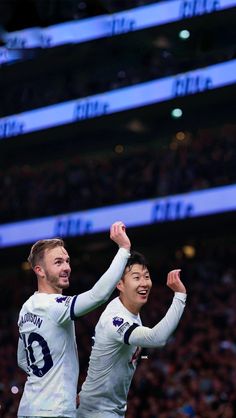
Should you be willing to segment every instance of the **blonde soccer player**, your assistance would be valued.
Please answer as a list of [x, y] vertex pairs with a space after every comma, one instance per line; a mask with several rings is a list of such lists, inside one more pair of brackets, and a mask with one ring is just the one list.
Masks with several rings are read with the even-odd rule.
[[109, 268], [91, 289], [86, 292], [73, 296], [63, 296], [63, 290], [68, 288], [71, 274], [70, 257], [61, 239], [54, 239], [40, 240], [32, 246], [28, 260], [37, 277], [38, 289], [23, 305], [19, 315], [18, 325], [19, 329], [19, 339], [17, 356], [19, 366], [28, 374], [18, 411], [18, 417], [22, 418], [35, 417], [76, 418], [76, 399], [79, 369], [78, 356], [75, 335], [74, 320], [99, 306], [107, 300], [115, 288], [123, 273], [125, 266], [130, 255], [130, 241], [126, 233], [123, 222], [115, 222], [110, 229], [110, 238], [120, 247]]

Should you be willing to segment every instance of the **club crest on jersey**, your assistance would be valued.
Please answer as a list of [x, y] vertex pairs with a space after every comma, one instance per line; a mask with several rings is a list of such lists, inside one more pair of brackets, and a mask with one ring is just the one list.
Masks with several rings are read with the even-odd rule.
[[61, 297], [56, 297], [55, 299], [57, 303], [63, 303], [64, 301], [65, 306], [69, 306], [71, 298], [70, 296], [59, 296]]
[[119, 327], [123, 324], [124, 320], [124, 319], [117, 316], [113, 318], [113, 324], [115, 327]]
[[56, 297], [56, 299], [55, 299], [57, 303], [61, 303], [65, 301], [67, 298], [67, 296], [63, 296], [61, 297]]

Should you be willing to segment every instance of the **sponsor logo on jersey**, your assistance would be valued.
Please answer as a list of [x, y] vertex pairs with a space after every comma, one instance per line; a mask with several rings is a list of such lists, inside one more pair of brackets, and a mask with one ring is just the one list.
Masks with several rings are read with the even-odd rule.
[[124, 320], [123, 318], [119, 317], [118, 318], [117, 316], [113, 318], [113, 324], [115, 327], [119, 327], [123, 324]]
[[131, 327], [130, 326], [129, 322], [125, 322], [117, 331], [120, 335], [124, 334], [127, 328]]
[[61, 303], [65, 302], [65, 305], [68, 306], [70, 301], [71, 297], [65, 296], [61, 296], [63, 297], [56, 297], [55, 299], [57, 303]]

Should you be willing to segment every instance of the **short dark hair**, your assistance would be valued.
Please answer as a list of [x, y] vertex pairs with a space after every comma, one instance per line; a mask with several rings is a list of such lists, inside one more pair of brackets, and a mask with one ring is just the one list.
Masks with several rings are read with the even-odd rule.
[[34, 268], [43, 258], [46, 250], [50, 249], [49, 250], [59, 246], [61, 247], [65, 247], [64, 242], [62, 239], [58, 238], [53, 238], [55, 239], [46, 239], [37, 241], [32, 247], [28, 259], [28, 261], [32, 268]]
[[146, 267], [149, 271], [150, 270], [150, 266], [149, 263], [144, 255], [136, 251], [131, 251], [131, 255], [128, 260], [125, 268], [131, 268], [134, 264], [138, 264], [144, 266], [142, 267]]

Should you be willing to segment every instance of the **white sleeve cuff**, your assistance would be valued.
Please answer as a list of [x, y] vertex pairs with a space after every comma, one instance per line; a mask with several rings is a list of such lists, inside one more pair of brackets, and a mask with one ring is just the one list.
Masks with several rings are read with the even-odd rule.
[[187, 298], [187, 294], [185, 293], [179, 292], [175, 292], [174, 297], [175, 298], [180, 300], [185, 303]]

